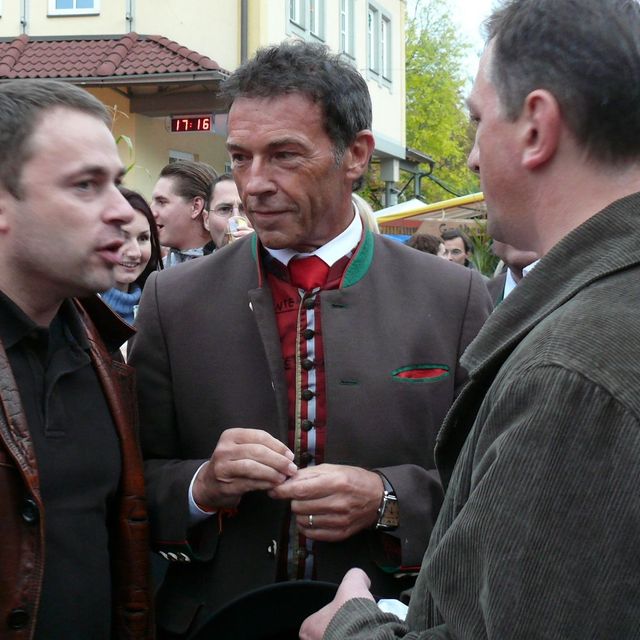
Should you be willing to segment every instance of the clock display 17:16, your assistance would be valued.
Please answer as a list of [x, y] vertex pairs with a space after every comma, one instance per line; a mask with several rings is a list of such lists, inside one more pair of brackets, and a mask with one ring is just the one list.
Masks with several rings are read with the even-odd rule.
[[171, 116], [171, 132], [196, 132], [200, 131], [205, 132], [211, 131], [211, 116]]

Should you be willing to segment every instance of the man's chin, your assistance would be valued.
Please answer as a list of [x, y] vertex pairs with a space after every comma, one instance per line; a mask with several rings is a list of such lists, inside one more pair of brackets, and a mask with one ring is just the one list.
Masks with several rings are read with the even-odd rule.
[[291, 247], [292, 243], [292, 237], [276, 232], [255, 230], [261, 243], [264, 247], [275, 250], [282, 249], [287, 249]]
[[102, 293], [116, 286], [116, 282], [115, 275], [112, 273], [108, 275], [104, 274], [97, 275], [90, 281], [84, 283], [84, 292], [75, 295], [82, 296], [89, 296], [98, 293]]

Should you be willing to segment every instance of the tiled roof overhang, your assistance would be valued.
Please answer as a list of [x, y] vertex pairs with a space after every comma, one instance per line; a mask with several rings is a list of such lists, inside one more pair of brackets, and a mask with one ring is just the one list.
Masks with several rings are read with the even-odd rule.
[[218, 84], [230, 75], [213, 60], [163, 36], [143, 35], [132, 32], [124, 35], [84, 37], [30, 37], [24, 34], [14, 39], [0, 39], [0, 80], [40, 78], [58, 79], [89, 87], [113, 87], [124, 93], [131, 101], [131, 111], [158, 116], [181, 110], [188, 104], [190, 111], [215, 111], [224, 108], [217, 97]]

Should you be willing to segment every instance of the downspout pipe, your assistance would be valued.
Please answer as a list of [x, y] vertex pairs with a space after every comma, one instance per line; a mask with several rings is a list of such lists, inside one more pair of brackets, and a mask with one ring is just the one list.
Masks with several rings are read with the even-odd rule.
[[20, 18], [20, 22], [21, 34], [27, 34], [27, 13], [28, 9], [27, 4], [27, 0], [21, 0]]
[[127, 0], [126, 7], [126, 13], [125, 17], [127, 24], [127, 32], [129, 33], [134, 31], [134, 0]]
[[241, 64], [247, 61], [248, 55], [248, 0], [241, 0], [240, 31], [240, 60]]

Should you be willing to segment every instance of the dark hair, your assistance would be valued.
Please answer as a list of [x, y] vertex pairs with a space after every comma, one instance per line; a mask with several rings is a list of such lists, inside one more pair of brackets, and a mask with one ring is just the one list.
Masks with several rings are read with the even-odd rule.
[[167, 164], [161, 171], [159, 176], [171, 178], [175, 181], [175, 190], [177, 194], [186, 200], [191, 200], [196, 197], [202, 198], [204, 202], [203, 208], [208, 210], [212, 192], [213, 184], [217, 177], [217, 172], [208, 164], [201, 162], [181, 160]]
[[148, 204], [142, 195], [123, 186], [119, 186], [119, 191], [128, 202], [133, 209], [143, 214], [149, 223], [151, 251], [150, 260], [143, 271], [135, 282], [142, 289], [148, 277], [153, 271], [162, 269], [161, 249], [157, 225], [156, 221]]
[[57, 108], [65, 108], [85, 113], [99, 119], [109, 126], [111, 122], [111, 117], [106, 107], [96, 98], [84, 90], [67, 83], [51, 80], [23, 79], [0, 83], [0, 183], [16, 198], [20, 198], [22, 194], [20, 179], [24, 164], [30, 159], [32, 152], [31, 137], [44, 112]]
[[452, 240], [457, 238], [461, 238], [463, 242], [465, 248], [465, 252], [468, 253], [472, 252], [473, 247], [467, 235], [460, 230], [461, 229], [448, 229], [444, 230], [441, 234], [442, 241]]
[[212, 185], [211, 196], [213, 196], [213, 192], [215, 188], [215, 186], [221, 182], [228, 181], [234, 181], [233, 175], [225, 172], [226, 173], [219, 174], [214, 180]]
[[640, 153], [640, 20], [640, 4], [635, 0], [510, 0], [492, 14], [484, 24], [488, 41], [494, 41], [490, 79], [495, 86], [507, 118], [514, 120], [519, 116], [526, 96], [535, 89], [545, 89], [553, 94], [571, 131], [592, 158], [605, 162], [616, 163], [636, 158]]
[[407, 246], [411, 247], [418, 250], [435, 255], [437, 255], [439, 248], [442, 243], [442, 240], [434, 235], [422, 233], [415, 233], [406, 242]]
[[306, 96], [321, 107], [325, 130], [334, 145], [336, 160], [340, 160], [347, 147], [352, 144], [360, 131], [371, 128], [372, 116], [371, 98], [365, 80], [354, 66], [339, 56], [330, 53], [328, 47], [320, 44], [296, 41], [258, 49], [254, 58], [241, 65], [221, 86], [222, 96], [231, 104], [237, 97], [262, 98], [278, 97], [288, 94], [299, 93]]

